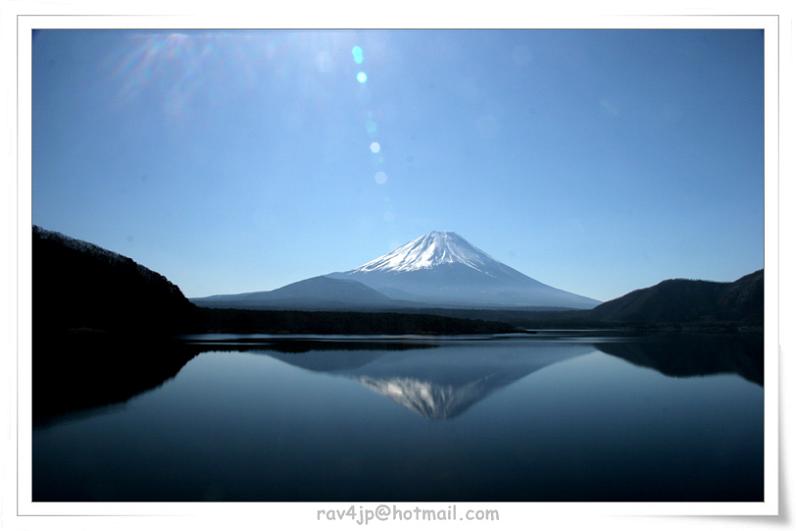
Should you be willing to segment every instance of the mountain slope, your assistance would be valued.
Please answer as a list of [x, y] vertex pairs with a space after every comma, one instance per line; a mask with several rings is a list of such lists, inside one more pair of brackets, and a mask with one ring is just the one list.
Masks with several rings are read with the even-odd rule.
[[326, 277], [314, 277], [309, 279], [293, 283], [271, 291], [254, 292], [230, 295], [220, 295], [191, 299], [195, 304], [206, 307], [250, 309], [267, 308], [337, 309], [344, 308], [390, 308], [396, 304], [385, 295], [354, 280], [337, 279]]
[[187, 321], [194, 307], [183, 295], [179, 288], [164, 277], [124, 256], [106, 250], [95, 245], [34, 226], [32, 243], [33, 261], [33, 326], [36, 333], [41, 330], [91, 329], [109, 331], [134, 331], [139, 334], [171, 331]]
[[634, 323], [667, 323], [735, 321], [753, 324], [763, 324], [763, 298], [764, 276], [762, 269], [732, 282], [713, 282], [701, 280], [674, 279], [664, 281], [654, 286], [636, 290], [616, 299], [603, 303], [589, 312], [590, 317], [603, 321]]
[[331, 278], [356, 280], [393, 298], [415, 303], [447, 307], [490, 308], [495, 307], [550, 307], [587, 309], [598, 305], [598, 301], [549, 286], [527, 276], [496, 260], [454, 232], [431, 231], [386, 254], [347, 272], [329, 274]]

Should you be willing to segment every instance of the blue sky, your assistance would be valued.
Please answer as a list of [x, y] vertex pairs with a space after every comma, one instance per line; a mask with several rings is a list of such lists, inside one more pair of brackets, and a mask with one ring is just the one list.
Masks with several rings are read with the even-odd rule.
[[167, 276], [191, 296], [270, 289], [315, 275], [350, 269], [430, 230], [452, 230], [505, 263], [547, 284], [602, 300], [673, 277], [731, 280], [763, 266], [763, 35], [757, 30], [433, 31], [114, 31], [47, 30], [35, 32], [33, 43], [33, 222], [120, 252]]

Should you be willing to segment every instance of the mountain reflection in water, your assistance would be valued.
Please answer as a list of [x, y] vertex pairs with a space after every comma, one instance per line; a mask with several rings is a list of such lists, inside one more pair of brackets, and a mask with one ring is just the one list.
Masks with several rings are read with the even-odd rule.
[[736, 374], [751, 382], [762, 386], [764, 381], [763, 350], [763, 339], [761, 334], [742, 334], [729, 336], [719, 335], [672, 335], [631, 338], [613, 342], [604, 342], [594, 344], [599, 350], [638, 366], [651, 368], [667, 376], [678, 377], [688, 377], [705, 376], [716, 374]]
[[[116, 371], [102, 365], [96, 381], [83, 376], [77, 404], [105, 405], [58, 416], [33, 428], [33, 500], [38, 501], [387, 501], [755, 501], [763, 498], [763, 360], [761, 343], [750, 336], [599, 338], [567, 337], [540, 334], [523, 338], [272, 338], [232, 337], [186, 340], [162, 371], [144, 370], [156, 361], [154, 345], [141, 345], [148, 364], [135, 363], [134, 348]], [[63, 372], [59, 391], [69, 393], [69, 379]], [[52, 400], [68, 403], [68, 396], [52, 395]]]
[[76, 412], [89, 412], [113, 404], [121, 404], [170, 380], [198, 353], [213, 351], [249, 351], [267, 355], [280, 361], [309, 371], [346, 377], [429, 419], [448, 419], [462, 414], [472, 406], [500, 389], [544, 368], [597, 350], [638, 366], [646, 367], [670, 377], [690, 377], [717, 374], [734, 374], [763, 386], [763, 346], [760, 334], [718, 335], [681, 335], [643, 337], [572, 341], [563, 339], [523, 339], [519, 349], [517, 340], [488, 339], [451, 341], [431, 338], [393, 338], [373, 339], [351, 338], [255, 338], [243, 336], [146, 347], [154, 353], [145, 357], [128, 347], [113, 349], [114, 357], [93, 355], [101, 350], [90, 344], [83, 350], [91, 355], [78, 356], [80, 344], [68, 344], [69, 353], [61, 358], [56, 371], [34, 371], [34, 418], [36, 424], [53, 422]]
[[372, 351], [355, 356], [357, 363], [352, 363], [351, 353], [343, 351], [314, 351], [301, 354], [287, 354], [268, 351], [262, 352], [285, 363], [308, 370], [338, 375], [353, 379], [368, 388], [429, 419], [446, 419], [461, 415], [472, 406], [495, 392], [532, 373], [551, 365], [593, 352], [594, 348], [590, 344], [576, 345], [554, 342], [536, 342], [519, 350], [514, 342], [508, 341], [495, 348], [485, 349], [477, 342], [463, 344], [454, 349], [441, 349], [430, 352], [416, 349], [399, 352]]

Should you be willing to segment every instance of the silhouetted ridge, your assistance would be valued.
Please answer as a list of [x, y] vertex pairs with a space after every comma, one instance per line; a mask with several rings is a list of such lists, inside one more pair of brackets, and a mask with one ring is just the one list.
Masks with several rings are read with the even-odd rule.
[[604, 303], [588, 312], [590, 318], [604, 321], [634, 323], [673, 323], [724, 322], [729, 321], [753, 324], [763, 324], [763, 296], [764, 274], [762, 269], [732, 282], [715, 282], [700, 280], [674, 279], [661, 282], [654, 286], [633, 291], [621, 297]]
[[36, 333], [42, 330], [64, 331], [71, 329], [89, 329], [115, 332], [134, 331], [140, 335], [171, 332], [186, 324], [191, 317], [194, 307], [183, 295], [179, 288], [164, 277], [126, 257], [106, 250], [95, 245], [33, 226], [33, 326]]

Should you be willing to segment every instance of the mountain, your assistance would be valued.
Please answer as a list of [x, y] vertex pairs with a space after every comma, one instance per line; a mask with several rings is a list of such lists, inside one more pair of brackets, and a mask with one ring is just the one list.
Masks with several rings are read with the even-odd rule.
[[731, 282], [715, 282], [700, 280], [674, 279], [664, 281], [654, 286], [633, 291], [621, 297], [604, 303], [588, 312], [589, 318], [607, 322], [638, 323], [671, 323], [744, 322], [750, 324], [763, 324], [764, 273], [762, 269]]
[[732, 324], [757, 325], [763, 324], [763, 269], [731, 282], [675, 279], [637, 290], [588, 310], [596, 301], [547, 286], [495, 260], [454, 233], [432, 232], [351, 271], [303, 280], [272, 291], [195, 299], [203, 308], [196, 308], [169, 279], [129, 259], [98, 246], [33, 226], [33, 311], [34, 345], [56, 346], [58, 333], [89, 330], [128, 334], [140, 337], [190, 331], [202, 332], [337, 333], [469, 333], [513, 331], [515, 326], [531, 328], [637, 325], [647, 326]]
[[104, 249], [95, 245], [34, 226], [32, 244], [33, 327], [38, 338], [40, 331], [86, 329], [108, 331], [134, 331], [139, 335], [160, 332], [170, 332], [189, 320], [195, 308], [184, 296], [178, 287], [163, 276], [137, 263], [129, 258]]
[[330, 278], [354, 280], [379, 291], [394, 299], [417, 304], [447, 307], [487, 308], [513, 307], [517, 308], [532, 307], [586, 309], [596, 306], [599, 301], [561, 290], [542, 283], [494, 259], [454, 232], [431, 231], [386, 254], [349, 271], [330, 274]]
[[338, 279], [320, 276], [293, 283], [271, 291], [254, 292], [229, 295], [218, 295], [192, 299], [194, 303], [204, 307], [248, 309], [290, 308], [314, 309], [371, 308], [390, 308], [396, 305], [395, 301], [383, 294], [354, 280]]

